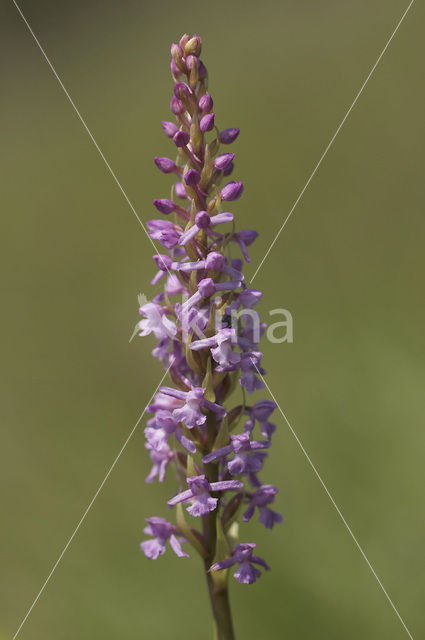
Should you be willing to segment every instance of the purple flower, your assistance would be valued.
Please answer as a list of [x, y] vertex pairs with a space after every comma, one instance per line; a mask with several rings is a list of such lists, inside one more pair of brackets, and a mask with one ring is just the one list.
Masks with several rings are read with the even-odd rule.
[[252, 517], [257, 506], [260, 512], [260, 522], [267, 528], [271, 529], [277, 523], [281, 523], [283, 519], [282, 515], [269, 508], [268, 505], [274, 502], [275, 496], [278, 491], [273, 485], [262, 485], [254, 493], [249, 496], [249, 506], [243, 516], [243, 521], [248, 522]]
[[162, 339], [166, 337], [172, 337], [176, 334], [177, 330], [175, 323], [166, 317], [164, 309], [160, 305], [153, 303], [148, 303], [139, 308], [139, 313], [146, 317], [139, 322], [137, 326], [140, 331], [139, 336], [146, 336], [153, 332], [156, 338]]
[[234, 366], [240, 362], [241, 355], [234, 352], [232, 347], [236, 340], [236, 334], [234, 329], [223, 328], [225, 329], [220, 329], [216, 335], [212, 337], [195, 341], [190, 344], [190, 348], [193, 350], [200, 350], [206, 348], [211, 348], [211, 353], [213, 358], [220, 366], [215, 369], [218, 370], [226, 370], [226, 368], [234, 368]]
[[231, 556], [222, 561], [214, 563], [210, 568], [209, 571], [214, 571], [227, 569], [236, 564], [238, 564], [238, 568], [233, 575], [240, 583], [247, 584], [251, 584], [257, 580], [261, 575], [261, 571], [254, 566], [254, 564], [258, 564], [268, 571], [270, 568], [264, 560], [257, 556], [253, 555], [253, 551], [257, 545], [254, 543], [243, 543], [237, 545]]
[[163, 246], [168, 249], [172, 249], [178, 242], [181, 234], [176, 227], [176, 225], [171, 222], [162, 220], [151, 220], [146, 223], [150, 235], [154, 240], [158, 240], [161, 244]]
[[195, 224], [182, 234], [179, 245], [185, 245], [197, 235], [201, 228], [206, 229], [206, 228], [233, 221], [233, 214], [229, 212], [223, 212], [210, 217], [207, 211], [199, 211], [195, 217]]
[[[249, 262], [248, 249], [258, 235], [253, 229], [239, 229], [233, 212], [221, 210], [242, 196], [244, 188], [242, 181], [227, 178], [234, 170], [235, 153], [224, 153], [222, 147], [235, 141], [240, 132], [238, 128], [220, 130], [211, 94], [207, 93], [207, 70], [200, 59], [201, 41], [198, 35], [184, 34], [171, 48], [171, 70], [173, 78], [173, 93], [170, 106], [175, 122], [162, 121], [162, 129], [172, 143], [171, 155], [154, 157], [155, 164], [163, 174], [174, 174], [170, 197], [154, 199], [154, 206], [166, 219], [149, 220], [146, 224], [149, 236], [162, 247], [156, 249], [153, 256], [157, 269], [150, 283], [156, 287], [147, 303], [145, 296], [139, 296], [140, 318], [133, 335], [153, 335], [157, 342], [152, 354], [161, 362], [169, 378], [168, 386], [161, 386], [147, 409], [149, 416], [144, 426], [145, 444], [152, 463], [146, 482], [163, 482], [169, 465], [173, 467], [171, 476], [187, 483], [187, 488], [168, 501], [169, 506], [178, 505], [175, 525], [162, 518], [149, 518], [145, 532], [151, 537], [140, 545], [149, 559], [163, 554], [168, 543], [179, 557], [186, 556], [181, 547], [181, 534], [204, 558], [214, 558], [219, 550], [214, 549], [223, 531], [226, 536], [232, 522], [248, 523], [257, 511], [261, 523], [270, 530], [283, 517], [271, 508], [278, 489], [259, 480], [258, 475], [267, 458], [275, 426], [270, 420], [276, 404], [265, 398], [247, 406], [245, 391], [249, 394], [265, 387], [259, 343], [266, 327], [256, 310], [262, 294], [260, 290], [248, 288], [243, 273], [245, 262]], [[235, 543], [235, 548], [228, 558], [212, 565], [211, 572], [235, 566], [235, 577], [239, 582], [251, 584], [260, 576], [260, 568], [269, 569], [264, 561], [254, 555], [255, 543]], [[201, 527], [190, 527], [182, 517], [182, 503], [190, 514], [202, 518]], [[239, 258], [231, 258], [232, 243], [240, 248]], [[214, 589], [221, 580], [212, 574], [208, 579]]]
[[260, 429], [262, 435], [268, 439], [270, 439], [276, 428], [275, 424], [269, 422], [268, 419], [277, 406], [274, 402], [267, 400], [261, 400], [253, 405], [249, 411], [250, 417], [245, 426], [245, 430], [251, 433], [254, 427], [256, 421], [258, 421]]
[[150, 452], [150, 457], [153, 465], [149, 474], [146, 479], [146, 483], [151, 483], [158, 476], [159, 482], [163, 482], [165, 478], [165, 473], [168, 465], [174, 457], [173, 453], [167, 445], [158, 450], [153, 448], [151, 444], [148, 442], [144, 445]]
[[242, 182], [237, 182], [231, 181], [222, 189], [221, 193], [221, 197], [223, 201], [233, 201], [238, 199], [241, 197], [244, 187]]
[[166, 520], [160, 517], [145, 518], [149, 525], [143, 529], [146, 535], [152, 536], [151, 540], [144, 541], [139, 545], [148, 559], [157, 559], [158, 556], [165, 554], [166, 544], [168, 541], [171, 548], [178, 557], [189, 557], [189, 555], [183, 551], [180, 543], [176, 535], [177, 528]]
[[232, 459], [228, 461], [228, 470], [231, 475], [237, 475], [241, 474], [246, 475], [253, 473], [257, 473], [261, 468], [264, 460], [265, 454], [259, 451], [270, 447], [270, 441], [251, 441], [248, 433], [244, 432], [241, 434], [230, 436], [231, 443], [225, 447], [219, 448], [203, 457], [204, 464], [214, 462], [233, 453], [234, 455]]
[[204, 424], [206, 420], [206, 415], [202, 413], [201, 408], [209, 409], [215, 413], [220, 417], [224, 417], [226, 412], [223, 407], [207, 400], [204, 396], [206, 390], [201, 387], [193, 387], [190, 391], [186, 392], [168, 387], [162, 387], [158, 390], [163, 394], [169, 395], [180, 401], [180, 407], [173, 410], [173, 417], [179, 422], [184, 421], [186, 425], [189, 429]]
[[155, 415], [154, 421], [155, 425], [154, 427], [148, 427], [145, 432], [148, 442], [151, 444], [152, 448], [160, 451], [167, 443], [170, 436], [174, 434], [177, 440], [188, 452], [194, 454], [196, 451], [196, 445], [182, 433], [181, 425], [170, 411], [166, 410], [158, 410]]
[[220, 137], [220, 142], [224, 144], [230, 144], [235, 141], [238, 136], [240, 132], [240, 128], [230, 128], [223, 130], [220, 132], [219, 139]]
[[249, 394], [253, 393], [256, 390], [260, 390], [264, 388], [265, 384], [258, 376], [259, 372], [262, 375], [266, 373], [264, 369], [260, 365], [262, 354], [259, 352], [252, 352], [248, 353], [244, 353], [241, 358], [241, 366], [242, 372], [240, 380], [241, 386], [245, 388]]
[[253, 243], [258, 236], [258, 232], [251, 230], [243, 230], [233, 235], [233, 241], [239, 244], [241, 250], [244, 257], [247, 262], [251, 262], [251, 261], [247, 253], [246, 247]]
[[211, 497], [210, 492], [219, 492], [229, 490], [236, 490], [243, 487], [243, 483], [235, 480], [214, 482], [209, 483], [204, 474], [187, 478], [189, 489], [178, 494], [168, 501], [168, 506], [173, 506], [181, 502], [185, 503], [189, 501], [193, 503], [186, 509], [192, 516], [200, 516], [208, 514], [211, 511], [215, 510], [219, 499]]

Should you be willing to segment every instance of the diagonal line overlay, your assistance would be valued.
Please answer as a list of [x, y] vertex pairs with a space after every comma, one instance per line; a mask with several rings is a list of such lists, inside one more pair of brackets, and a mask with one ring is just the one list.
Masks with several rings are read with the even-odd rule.
[[326, 493], [328, 497], [347, 530], [364, 559], [387, 599], [406, 632], [410, 639], [414, 640], [410, 632], [405, 623], [371, 564], [362, 548], [335, 501], [322, 478], [303, 445], [293, 428], [267, 383], [254, 360], [250, 358], [255, 368], [257, 373], [264, 384], [295, 439], [302, 451], [313, 471]]
[[[70, 95], [43, 48], [16, 1], [12, 1], [33, 38], [43, 56], [71, 105], [102, 159], [108, 170], [123, 196], [147, 237], [157, 254], [158, 250], [136, 210], [129, 198], [104, 154], [93, 135], [87, 124]], [[165, 263], [163, 263], [165, 268], [169, 275], [171, 275]]]
[[32, 603], [14, 635], [12, 640], [16, 639], [22, 628], [46, 587], [81, 526], [113, 470], [145, 414], [148, 406], [151, 402], [168, 373], [172, 365], [172, 361], [161, 379], [156, 388], [125, 441], [91, 500], [74, 530], [56, 561], [37, 595]]
[[355, 97], [352, 103], [321, 156], [313, 171], [298, 196], [283, 223], [271, 243], [250, 281], [250, 285], [257, 275], [278, 239], [280, 235], [290, 218], [320, 166], [343, 126], [379, 63], [410, 9], [413, 4], [414, 0], [411, 0], [392, 33], [369, 73]]

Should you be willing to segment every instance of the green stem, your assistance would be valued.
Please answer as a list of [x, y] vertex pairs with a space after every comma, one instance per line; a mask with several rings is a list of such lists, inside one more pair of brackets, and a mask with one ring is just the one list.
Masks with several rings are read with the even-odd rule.
[[[232, 618], [229, 600], [229, 596], [227, 586], [225, 587], [215, 584], [211, 573], [206, 572], [207, 582], [214, 620], [214, 640], [235, 640]], [[207, 561], [205, 564], [206, 571], [208, 572], [209, 564]]]

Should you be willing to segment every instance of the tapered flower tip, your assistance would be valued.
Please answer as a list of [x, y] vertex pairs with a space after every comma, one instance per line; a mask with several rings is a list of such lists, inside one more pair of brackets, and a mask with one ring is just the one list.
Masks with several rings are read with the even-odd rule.
[[157, 210], [164, 214], [168, 215], [174, 211], [176, 206], [174, 202], [168, 199], [155, 199], [153, 203]]
[[207, 228], [210, 224], [211, 223], [211, 219], [207, 211], [200, 211], [196, 214], [195, 218], [195, 222], [197, 226], [201, 229]]
[[220, 271], [224, 267], [224, 259], [223, 255], [217, 252], [211, 252], [206, 256], [205, 267], [207, 269]]
[[199, 68], [199, 64], [200, 62], [198, 58], [194, 55], [189, 55], [186, 59], [186, 65], [189, 70], [191, 70], [195, 68]]
[[175, 81], [176, 80], [181, 77], [182, 73], [178, 66], [177, 66], [176, 62], [174, 58], [171, 58], [170, 65], [171, 72], [174, 77]]
[[199, 183], [201, 178], [199, 173], [196, 170], [192, 169], [185, 173], [184, 178], [185, 181], [188, 186], [194, 186]]
[[238, 136], [240, 132], [240, 128], [227, 128], [229, 129], [222, 130], [219, 135], [220, 141], [224, 144], [231, 144]]
[[170, 103], [170, 108], [172, 112], [174, 115], [178, 115], [184, 112], [185, 108], [183, 102], [179, 99], [174, 96], [173, 96]]
[[186, 43], [190, 40], [190, 36], [188, 34], [184, 34], [181, 38], [179, 42], [180, 47], [183, 49]]
[[209, 113], [202, 117], [200, 121], [200, 128], [202, 132], [204, 132], [211, 131], [214, 127], [214, 117], [215, 119], [214, 113]]
[[174, 96], [179, 99], [183, 100], [187, 98], [191, 95], [191, 92], [189, 88], [185, 83], [181, 82], [176, 82], [174, 86]]
[[174, 123], [167, 121], [162, 121], [161, 124], [164, 131], [167, 136], [167, 137], [172, 138], [178, 130], [178, 128]]
[[174, 161], [166, 157], [156, 157], [155, 156], [154, 161], [156, 165], [160, 170], [161, 171], [166, 174], [174, 172], [176, 169], [176, 165]]
[[220, 155], [215, 158], [214, 163], [215, 168], [219, 170], [223, 170], [227, 168], [232, 162], [236, 154], [232, 153], [226, 153]]
[[195, 34], [185, 42], [182, 46], [185, 55], [189, 55], [192, 54], [198, 56], [200, 55], [202, 46], [201, 38], [196, 34]]
[[179, 44], [173, 43], [170, 48], [170, 52], [173, 58], [181, 60], [183, 57], [183, 50], [181, 46]]
[[203, 112], [209, 112], [212, 110], [213, 106], [213, 100], [210, 94], [207, 93], [202, 96], [199, 101], [198, 104], [199, 109]]
[[221, 197], [223, 201], [233, 201], [238, 199], [241, 197], [244, 187], [243, 182], [237, 182], [231, 181], [222, 189], [221, 193]]
[[190, 137], [188, 133], [184, 131], [177, 131], [173, 138], [173, 140], [177, 147], [183, 147], [187, 145], [190, 140]]

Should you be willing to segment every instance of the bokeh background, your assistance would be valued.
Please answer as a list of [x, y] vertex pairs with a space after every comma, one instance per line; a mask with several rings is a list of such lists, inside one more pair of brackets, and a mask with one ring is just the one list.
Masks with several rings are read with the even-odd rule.
[[[285, 306], [294, 316], [294, 344], [264, 345], [268, 382], [414, 637], [424, 637], [424, 383], [424, 97], [423, 74], [425, 8], [416, 2], [254, 283], [264, 291], [262, 311]], [[0, 460], [1, 513], [0, 638], [11, 638], [160, 378], [162, 371], [150, 355], [152, 340], [127, 342], [137, 318], [137, 293], [147, 293], [153, 272], [151, 247], [10, 0], [3, 0], [1, 8], [1, 174], [2, 430]], [[241, 226], [261, 231], [247, 273], [252, 274], [406, 7], [408, 0], [316, 0], [184, 2], [120, 0], [57, 2], [21, 0], [22, 9], [143, 220], [155, 217], [151, 201], [168, 194], [168, 183], [153, 166], [152, 156], [172, 153], [159, 123], [170, 115], [169, 45], [185, 32], [201, 33], [219, 127], [241, 126], [235, 175], [246, 183], [244, 197], [233, 207]], [[153, 564], [139, 552], [144, 516], [166, 515], [165, 502], [174, 485], [144, 485], [149, 466], [141, 426], [132, 439], [21, 632], [21, 640], [146, 638], [150, 640], [211, 638], [210, 614], [199, 560], [181, 561], [169, 554]], [[279, 486], [278, 506], [285, 516], [285, 524], [267, 533], [255, 522], [244, 528], [243, 539], [256, 541], [273, 570], [252, 587], [231, 584], [238, 639], [403, 640], [405, 632], [283, 420], [277, 415], [278, 429], [264, 479]]]

